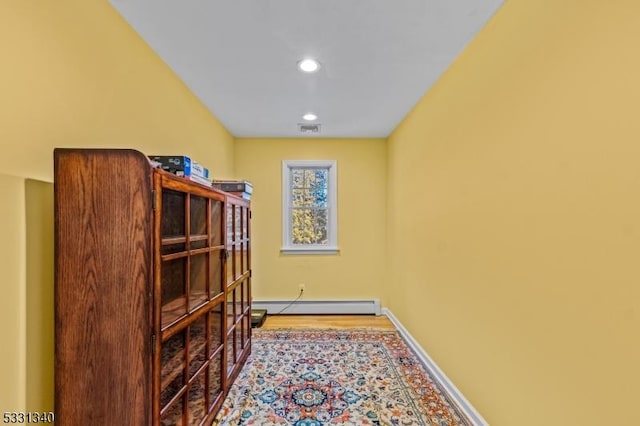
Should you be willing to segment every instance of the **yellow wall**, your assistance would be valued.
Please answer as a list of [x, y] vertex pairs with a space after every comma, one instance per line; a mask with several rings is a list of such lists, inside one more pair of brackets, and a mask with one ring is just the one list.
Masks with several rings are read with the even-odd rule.
[[[254, 182], [254, 194], [252, 198], [252, 243], [253, 295], [255, 299], [265, 300], [272, 299], [283, 300], [294, 299], [298, 294], [298, 283], [305, 283], [304, 299], [340, 299], [381, 298], [385, 268], [386, 238], [385, 232], [386, 220], [386, 145], [384, 139], [237, 139], [235, 167], [237, 175]], [[280, 251], [282, 240], [282, 215], [281, 181], [282, 160], [297, 160], [302, 159], [337, 160], [338, 188], [338, 244], [341, 252], [336, 255], [282, 255]]]
[[136, 148], [145, 153], [187, 154], [209, 167], [216, 177], [234, 177], [233, 138], [128, 25], [105, 0], [1, 0], [0, 5], [0, 143], [4, 160], [0, 179], [3, 201], [0, 213], [0, 228], [3, 241], [1, 251], [4, 283], [0, 313], [2, 335], [8, 343], [0, 358], [0, 405], [5, 410], [44, 410], [53, 407], [53, 343], [51, 337], [53, 261], [52, 205], [53, 147], [119, 147]]
[[640, 3], [629, 1], [602, 2], [596, 1], [510, 0], [391, 136], [388, 143], [390, 273], [395, 287], [388, 295], [390, 308], [409, 329], [462, 392], [492, 425], [640, 425], [640, 412], [635, 408], [640, 390], [640, 166], [640, 121], [637, 116], [640, 99], [640, 18]]
[[25, 196], [26, 222], [26, 361], [27, 368], [26, 375], [26, 405], [28, 410], [37, 411], [54, 411], [51, 391], [53, 387], [53, 373], [54, 361], [52, 355], [54, 348], [54, 295], [53, 289], [54, 275], [53, 266], [54, 246], [53, 235], [54, 231], [53, 210], [54, 205], [53, 184], [27, 179], [24, 186]]
[[52, 151], [54, 147], [119, 147], [136, 148], [148, 154], [163, 153], [188, 154], [210, 168], [219, 177], [233, 177], [233, 138], [175, 75], [105, 0], [64, 0], [52, 2], [48, 0], [3, 0], [0, 4], [0, 117], [0, 139], [4, 155], [12, 159], [3, 165], [3, 174], [25, 176], [51, 182], [53, 173]]
[[2, 270], [2, 294], [0, 298], [0, 322], [2, 330], [3, 345], [0, 356], [0, 407], [2, 411], [16, 410], [24, 407], [26, 398], [25, 392], [26, 386], [26, 325], [24, 321], [24, 317], [26, 310], [26, 289], [24, 285], [26, 273], [25, 255], [26, 243], [23, 237], [25, 233], [25, 210], [24, 179], [0, 174], [0, 195], [4, 201], [0, 205], [0, 234], [4, 240], [0, 247], [0, 266]]

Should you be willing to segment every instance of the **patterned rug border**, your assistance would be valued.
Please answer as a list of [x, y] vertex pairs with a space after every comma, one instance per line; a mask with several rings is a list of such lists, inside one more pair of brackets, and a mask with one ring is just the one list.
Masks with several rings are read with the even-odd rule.
[[[318, 342], [340, 340], [345, 340], [345, 334], [351, 340], [370, 342], [378, 338], [395, 339], [402, 343], [404, 350], [411, 354], [427, 379], [429, 385], [433, 387], [438, 395], [449, 409], [459, 418], [464, 425], [473, 425], [473, 422], [444, 385], [439, 382], [438, 378], [424, 362], [421, 357], [404, 337], [400, 331], [396, 329], [374, 327], [343, 328], [321, 327], [306, 328], [284, 327], [263, 329], [259, 328], [252, 329], [252, 334], [251, 338], [254, 343], [283, 340], [292, 336], [300, 336], [300, 339], [311, 342]], [[406, 380], [411, 381], [411, 376], [405, 376], [403, 371], [403, 376]], [[249, 362], [245, 367], [250, 368]]]

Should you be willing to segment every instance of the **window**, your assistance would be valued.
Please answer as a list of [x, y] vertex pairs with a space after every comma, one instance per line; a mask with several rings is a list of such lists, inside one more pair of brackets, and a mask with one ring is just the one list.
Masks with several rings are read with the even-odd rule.
[[301, 253], [334, 253], [338, 251], [337, 238], [337, 168], [335, 160], [320, 161], [300, 160], [284, 160], [283, 165], [283, 243], [282, 252]]

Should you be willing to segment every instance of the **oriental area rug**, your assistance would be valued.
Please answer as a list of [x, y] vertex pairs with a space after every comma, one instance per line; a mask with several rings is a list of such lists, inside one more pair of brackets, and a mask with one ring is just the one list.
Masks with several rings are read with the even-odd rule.
[[438, 383], [434, 380], [397, 331], [368, 329], [345, 330], [323, 329], [270, 330], [254, 329], [252, 333], [252, 352], [230, 391], [214, 423], [221, 426], [240, 425], [314, 426], [329, 425], [426, 425], [448, 426], [472, 424]]

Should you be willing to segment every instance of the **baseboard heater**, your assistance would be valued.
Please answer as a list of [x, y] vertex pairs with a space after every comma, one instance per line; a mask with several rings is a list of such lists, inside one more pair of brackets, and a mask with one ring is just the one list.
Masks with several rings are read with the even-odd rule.
[[373, 299], [369, 300], [304, 300], [295, 302], [279, 300], [252, 300], [252, 309], [266, 309], [268, 315], [272, 315], [280, 313], [285, 314], [362, 314], [381, 315], [381, 308], [379, 299]]

